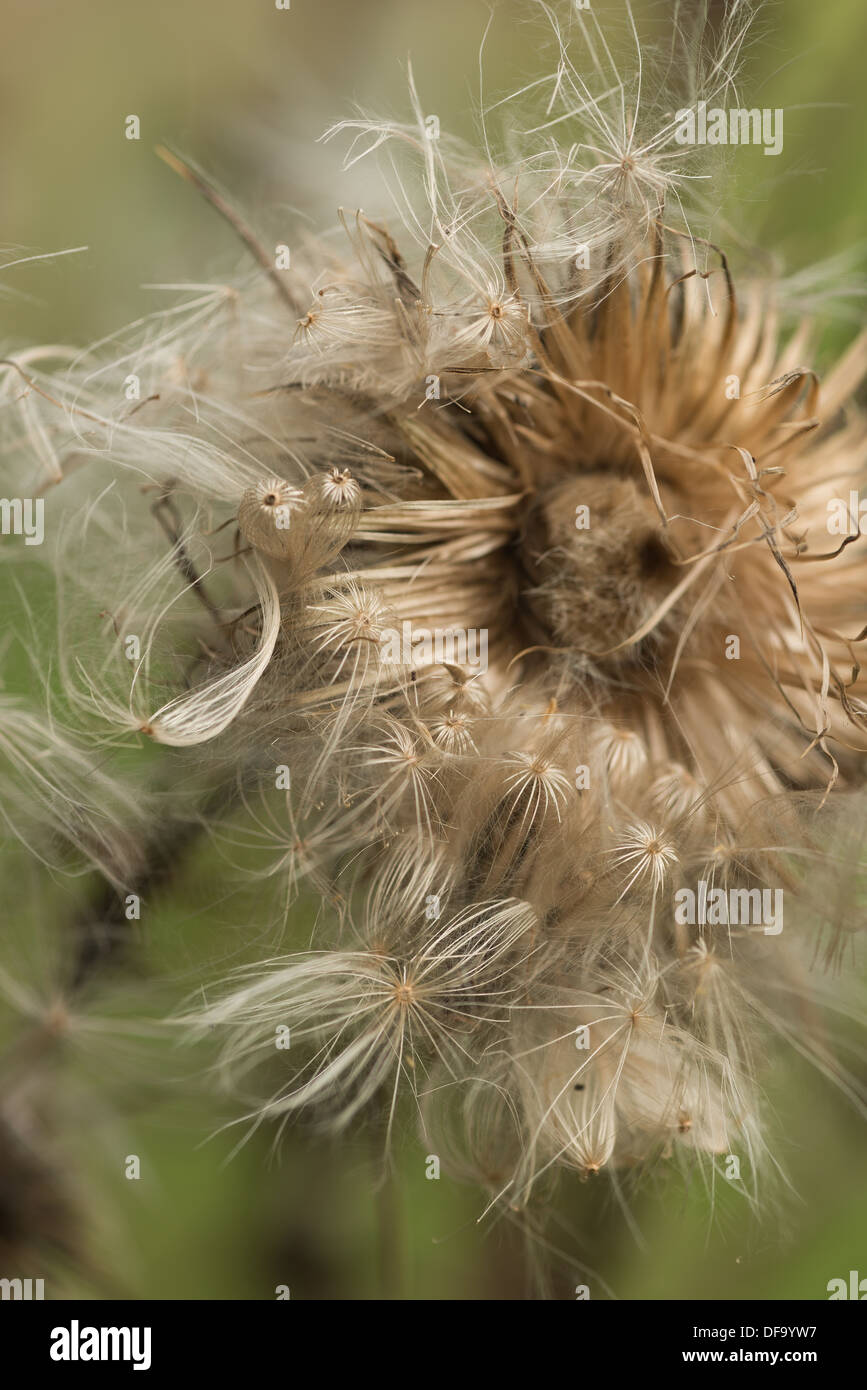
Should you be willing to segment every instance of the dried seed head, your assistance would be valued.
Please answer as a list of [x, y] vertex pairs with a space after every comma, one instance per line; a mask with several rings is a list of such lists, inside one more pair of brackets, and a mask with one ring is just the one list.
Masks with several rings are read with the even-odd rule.
[[304, 504], [303, 492], [281, 479], [271, 477], [245, 492], [238, 510], [238, 525], [245, 540], [263, 553], [276, 558], [285, 558], [289, 550], [291, 526]]
[[[343, 1126], [379, 1095], [409, 1090], [436, 1123], [426, 1079], [455, 1098], [469, 1171], [518, 1208], [557, 1167], [585, 1177], [670, 1156], [708, 1161], [737, 1143], [755, 1169], [763, 1151], [753, 1075], [771, 1029], [790, 1039], [814, 1013], [796, 936], [812, 915], [848, 944], [859, 921], [864, 850], [849, 803], [867, 774], [863, 546], [827, 543], [826, 506], [841, 477], [858, 476], [865, 424], [850, 400], [866, 363], [858, 344], [822, 383], [798, 361], [807, 335], [778, 336], [774, 286], [739, 274], [695, 230], [689, 194], [699, 157], [676, 141], [673, 110], [730, 93], [748, 5], [727, 6], [713, 52], [687, 42], [681, 6], [671, 38], [683, 62], [642, 63], [622, 72], [595, 16], [573, 26], [575, 54], [555, 27], [556, 71], [520, 95], [544, 98], [538, 120], [483, 158], [447, 139], [431, 141], [414, 87], [410, 125], [357, 120], [349, 160], [391, 141], [408, 233], [343, 213], [341, 239], [311, 237], [287, 277], [215, 292], [136, 345], [155, 392], [135, 413], [117, 414], [115, 360], [50, 375], [37, 351], [0, 365], [1, 423], [26, 496], [49, 484], [88, 518], [81, 550], [51, 556], [66, 586], [76, 575], [123, 632], [142, 631], [139, 658], [118, 657], [115, 633], [91, 661], [61, 630], [58, 669], [75, 717], [120, 741], [142, 730], [159, 762], [154, 801], [210, 825], [219, 802], [237, 809], [252, 844], [271, 843], [268, 868], [291, 905], [302, 877], [319, 899], [314, 950], [252, 965], [201, 1018], [227, 1030], [225, 1071], [243, 1075], [273, 1052], [273, 1028], [291, 1023], [293, 1043], [281, 1088], [255, 1117], [316, 1108]], [[0, 705], [0, 751], [13, 770], [0, 787], [17, 833], [28, 796], [43, 820], [120, 887], [139, 870], [138, 784], [99, 773], [48, 716], [23, 722]], [[678, 919], [673, 895], [700, 873], [708, 886], [789, 893], [783, 933]], [[195, 808], [181, 749], [210, 744], [214, 790]], [[395, 655], [395, 632], [462, 635], [465, 647]], [[136, 490], [143, 469], [161, 488], [156, 506]], [[825, 1042], [797, 1042], [833, 1075]], [[471, 661], [470, 635], [485, 635], [485, 663]], [[244, 361], [225, 371], [243, 321]], [[834, 876], [833, 911], [812, 906]], [[80, 401], [87, 401], [87, 450], [81, 449]]]

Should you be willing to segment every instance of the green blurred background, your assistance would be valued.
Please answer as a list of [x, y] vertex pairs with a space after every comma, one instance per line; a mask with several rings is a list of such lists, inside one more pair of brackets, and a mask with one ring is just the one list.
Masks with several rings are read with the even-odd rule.
[[[332, 225], [337, 205], [377, 210], [367, 166], [342, 175], [340, 144], [314, 144], [326, 125], [360, 107], [406, 119], [406, 56], [411, 55], [423, 107], [438, 114], [444, 128], [472, 137], [477, 127], [478, 49], [488, 10], [479, 0], [293, 0], [287, 13], [268, 0], [118, 0], [2, 0], [0, 188], [0, 262], [86, 245], [83, 254], [0, 269], [3, 350], [29, 342], [87, 343], [165, 302], [148, 284], [215, 281], [239, 266], [238, 246], [230, 231], [152, 153], [161, 140], [181, 149], [216, 177], [269, 235], [302, 219]], [[328, 1140], [296, 1126], [274, 1147], [274, 1135], [259, 1132], [231, 1158], [238, 1131], [216, 1132], [233, 1113], [225, 1103], [204, 1100], [194, 1078], [206, 1058], [154, 1045], [128, 1067], [98, 1046], [71, 1063], [70, 1110], [83, 1075], [106, 1100], [105, 1115], [84, 1110], [68, 1146], [92, 1211], [92, 1266], [86, 1277], [69, 1265], [53, 1290], [102, 1296], [184, 1298], [273, 1298], [276, 1285], [290, 1285], [293, 1298], [373, 1298], [381, 1293], [378, 1199], [371, 1195], [381, 1134]], [[449, 1179], [425, 1180], [425, 1153], [407, 1115], [399, 1138], [394, 1203], [403, 1295], [410, 1298], [521, 1298], [543, 1292], [568, 1298], [575, 1283], [589, 1283], [593, 1298], [824, 1298], [827, 1280], [867, 1266], [867, 1206], [860, 1121], [823, 1079], [792, 1058], [771, 1065], [766, 1080], [769, 1105], [777, 1117], [777, 1154], [793, 1184], [759, 1216], [729, 1192], [718, 1192], [712, 1216], [701, 1183], [666, 1176], [619, 1198], [604, 1184], [565, 1182], [547, 1238], [558, 1249], [550, 1285], [534, 1284], [532, 1245], [509, 1220], [477, 1225], [482, 1199]], [[750, 103], [786, 107], [786, 152], [779, 162], [748, 155], [730, 221], [797, 270], [858, 244], [865, 229], [865, 8], [862, 0], [787, 0], [767, 8], [751, 61]], [[252, 894], [220, 898], [214, 887], [214, 847], [202, 847], [172, 891], [152, 905], [136, 971], [139, 985], [171, 1004], [238, 954], [247, 924], [270, 919]], [[90, 886], [36, 873], [13, 845], [5, 846], [2, 886], [22, 955], [86, 896]], [[494, 91], [539, 73], [525, 26], [528, 4], [505, 4], [488, 41], [485, 60]], [[27, 685], [27, 664], [10, 648], [6, 689]], [[142, 1180], [124, 1180], [122, 1154], [141, 1155]], [[305, 942], [310, 920], [301, 906], [288, 934]], [[853, 331], [843, 320], [822, 343], [827, 353]], [[141, 141], [124, 139], [124, 120], [134, 112], [141, 120]], [[35, 578], [30, 601], [48, 611], [48, 593]], [[673, 7], [636, 5], [655, 24]], [[111, 1006], [124, 1018], [122, 990]]]

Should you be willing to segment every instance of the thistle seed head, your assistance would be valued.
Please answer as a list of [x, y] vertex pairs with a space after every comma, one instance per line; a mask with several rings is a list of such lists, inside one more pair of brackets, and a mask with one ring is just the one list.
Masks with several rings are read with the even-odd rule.
[[[571, 48], [555, 22], [557, 69], [520, 96], [540, 106], [500, 154], [429, 138], [415, 86], [408, 124], [353, 120], [348, 163], [387, 145], [401, 187], [397, 219], [341, 214], [343, 252], [313, 237], [285, 271], [246, 282], [192, 299], [161, 335], [146, 327], [139, 350], [155, 388], [134, 413], [119, 405], [111, 356], [51, 371], [38, 354], [2, 367], [9, 460], [79, 521], [47, 557], [117, 624], [76, 646], [62, 623], [58, 663], [77, 728], [69, 741], [54, 724], [0, 720], [0, 743], [14, 766], [27, 765], [40, 803], [112, 882], [124, 881], [141, 812], [119, 765], [105, 797], [78, 746], [128, 744], [146, 729], [161, 770], [160, 801], [212, 822], [220, 793], [239, 793], [251, 843], [273, 849], [265, 876], [282, 881], [287, 911], [305, 887], [317, 902], [313, 948], [253, 963], [209, 995], [188, 1025], [222, 1032], [224, 1077], [257, 1092], [249, 1120], [316, 1112], [338, 1128], [411, 1095], [429, 1141], [508, 1206], [524, 1206], [556, 1169], [583, 1177], [675, 1159], [715, 1165], [721, 1154], [740, 1153], [753, 1178], [767, 1147], [756, 1063], [774, 1030], [856, 1092], [807, 1026], [812, 928], [852, 940], [864, 846], [842, 830], [857, 814], [867, 752], [864, 539], [829, 543], [826, 503], [863, 458], [864, 420], [852, 396], [866, 364], [861, 342], [820, 380], [803, 362], [809, 331], [781, 328], [773, 284], [732, 272], [725, 255], [695, 230], [699, 155], [675, 141], [678, 77], [694, 100], [723, 101], [731, 89], [747, 6], [734, 6], [714, 51], [690, 41], [659, 77], [639, 41], [630, 70], [617, 66], [592, 17], [576, 25]], [[280, 1025], [292, 1034], [272, 1093], [255, 1090]], [[116, 633], [141, 632], [140, 659], [128, 661]], [[226, 366], [241, 316], [245, 357]], [[199, 805], [181, 769], [208, 783]], [[55, 783], [43, 775], [46, 744], [55, 748]], [[840, 897], [830, 921], [828, 878]]]

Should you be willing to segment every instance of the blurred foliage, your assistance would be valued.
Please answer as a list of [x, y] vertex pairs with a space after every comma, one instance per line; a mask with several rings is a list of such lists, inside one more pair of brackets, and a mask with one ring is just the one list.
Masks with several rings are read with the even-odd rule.
[[[269, 229], [299, 217], [332, 223], [337, 205], [364, 202], [365, 173], [339, 174], [340, 149], [313, 143], [329, 122], [361, 108], [405, 113], [407, 54], [424, 102], [448, 128], [471, 137], [476, 129], [479, 43], [488, 9], [478, 0], [294, 0], [286, 13], [264, 0], [90, 0], [85, 8], [50, 0], [4, 0], [0, 87], [3, 260], [85, 245], [82, 254], [0, 270], [3, 344], [93, 340], [152, 308], [166, 297], [146, 284], [211, 280], [239, 264], [239, 250], [227, 228], [153, 154], [153, 145], [168, 140], [216, 175], [247, 209], [270, 208]], [[371, 1298], [380, 1294], [377, 1176], [382, 1137], [377, 1131], [332, 1141], [296, 1126], [281, 1138], [259, 1130], [240, 1148], [231, 1108], [203, 1096], [197, 1077], [210, 1056], [164, 1044], [143, 1054], [141, 1078], [124, 1086], [121, 1134], [105, 1138], [116, 1157], [106, 1170], [96, 1162], [102, 1136], [85, 1132], [79, 1157], [101, 1217], [93, 1237], [100, 1270], [85, 1280], [70, 1270], [61, 1292], [163, 1298], [273, 1298], [276, 1285], [288, 1284], [294, 1298]], [[867, 1195], [859, 1178], [859, 1120], [823, 1079], [792, 1059], [771, 1069], [766, 1085], [781, 1139], [777, 1155], [792, 1182], [761, 1217], [729, 1192], [717, 1192], [712, 1212], [701, 1184], [659, 1177], [618, 1197], [605, 1183], [565, 1183], [549, 1240], [561, 1250], [547, 1292], [569, 1298], [576, 1282], [619, 1298], [824, 1298], [827, 1281], [863, 1264]], [[751, 101], [786, 108], [786, 158], [771, 170], [758, 150], [728, 219], [796, 269], [858, 244], [865, 226], [864, 0], [786, 0], [768, 8], [752, 58]], [[448, 1179], [426, 1181], [424, 1149], [406, 1112], [396, 1146], [397, 1253], [405, 1298], [476, 1299], [533, 1297], [533, 1245], [510, 1218], [479, 1226], [482, 1198]], [[271, 915], [253, 893], [214, 900], [214, 845], [203, 844], [171, 891], [149, 906], [147, 934], [133, 961], [157, 1013], [262, 944]], [[39, 942], [38, 918], [50, 925], [73, 915], [88, 885], [22, 869], [20, 852], [8, 846], [2, 885], [19, 934]], [[486, 66], [501, 86], [536, 73], [522, 23], [528, 4], [506, 3], [486, 45]], [[26, 593], [38, 629], [52, 620], [51, 592], [35, 566]], [[4, 666], [6, 690], [34, 683], [23, 650]], [[303, 907], [294, 913], [281, 945], [306, 943], [310, 927]], [[124, 1153], [142, 1156], [142, 1181], [123, 1179]], [[124, 119], [133, 112], [141, 119], [141, 141], [124, 139]], [[671, 6], [635, 4], [658, 21]]]

